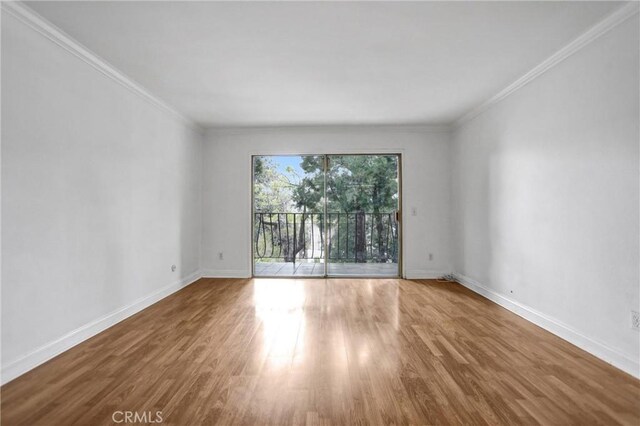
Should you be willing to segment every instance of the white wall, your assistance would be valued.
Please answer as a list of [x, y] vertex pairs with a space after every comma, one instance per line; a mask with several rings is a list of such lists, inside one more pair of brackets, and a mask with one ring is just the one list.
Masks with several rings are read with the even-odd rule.
[[[201, 158], [202, 136], [171, 115], [135, 94], [3, 11], [2, 16], [2, 347], [3, 381], [7, 381], [62, 349], [131, 311], [122, 309], [142, 300], [143, 304], [166, 293], [167, 287], [176, 288], [198, 270], [201, 216]], [[177, 265], [177, 272], [170, 271], [172, 263]]]
[[[295, 127], [291, 128], [211, 130], [207, 133], [204, 144], [203, 217], [203, 239], [201, 265], [205, 274], [213, 276], [249, 276], [251, 272], [250, 224], [251, 220], [251, 154], [287, 154], [370, 153], [398, 152], [402, 154], [403, 171], [404, 233], [404, 272], [410, 277], [435, 277], [451, 271], [451, 262], [449, 242], [450, 154], [449, 133], [440, 131], [428, 131], [419, 128], [385, 127]], [[411, 207], [417, 207], [417, 216], [411, 216], [408, 212]], [[224, 260], [219, 260], [216, 254], [224, 251]], [[433, 253], [433, 261], [428, 261], [428, 253]]]
[[639, 310], [639, 68], [638, 19], [636, 15], [454, 132], [452, 198], [455, 270], [469, 285], [480, 284], [494, 296], [504, 296], [525, 314], [601, 357], [638, 376], [639, 333], [631, 329], [630, 310]]
[[[452, 134], [413, 127], [328, 127], [209, 130], [203, 145], [201, 135], [5, 13], [2, 17], [2, 332], [2, 381], [6, 381], [114, 321], [189, 281], [201, 266], [207, 276], [250, 276], [251, 154], [400, 152], [403, 156], [404, 270], [408, 277], [435, 277], [455, 270], [467, 284], [514, 307], [535, 321], [543, 317], [561, 335], [619, 366], [638, 375], [639, 333], [630, 329], [630, 309], [639, 310], [639, 239], [638, 16], [597, 40]], [[408, 213], [416, 207], [416, 218]], [[170, 264], [179, 266], [172, 274]]]

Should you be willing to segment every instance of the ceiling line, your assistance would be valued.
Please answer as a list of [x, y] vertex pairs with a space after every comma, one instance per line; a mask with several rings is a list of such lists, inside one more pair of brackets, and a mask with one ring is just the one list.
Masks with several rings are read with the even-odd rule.
[[344, 123], [314, 124], [289, 124], [255, 125], [221, 126], [216, 125], [207, 126], [205, 131], [220, 132], [249, 131], [294, 130], [336, 131], [334, 130], [355, 131], [368, 130], [395, 131], [399, 130], [406, 131], [437, 133], [449, 132], [453, 128], [448, 124], [412, 123], [386, 123], [382, 124], [370, 123], [358, 123], [348, 124]]

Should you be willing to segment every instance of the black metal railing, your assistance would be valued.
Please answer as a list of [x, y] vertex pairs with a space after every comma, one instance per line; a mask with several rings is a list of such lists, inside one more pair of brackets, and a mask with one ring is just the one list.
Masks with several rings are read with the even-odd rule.
[[[328, 259], [333, 262], [378, 263], [398, 262], [398, 224], [394, 213], [373, 213], [357, 212], [355, 213], [327, 213], [326, 222], [326, 230]], [[271, 212], [256, 212], [254, 218], [254, 254], [256, 259], [267, 260], [282, 260], [286, 262], [294, 262], [298, 260], [319, 261], [325, 257], [325, 222], [323, 213]]]

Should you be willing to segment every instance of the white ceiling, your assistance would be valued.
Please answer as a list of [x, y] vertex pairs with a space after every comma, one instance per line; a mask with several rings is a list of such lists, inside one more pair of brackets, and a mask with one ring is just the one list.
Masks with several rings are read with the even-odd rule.
[[199, 2], [28, 2], [30, 7], [184, 114], [203, 126], [331, 124], [441, 124], [452, 122], [505, 87], [590, 27], [622, 3], [615, 2]]

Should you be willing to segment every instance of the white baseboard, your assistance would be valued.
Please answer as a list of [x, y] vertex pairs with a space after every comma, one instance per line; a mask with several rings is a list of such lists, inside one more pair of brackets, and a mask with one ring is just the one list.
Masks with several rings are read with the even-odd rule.
[[567, 325], [528, 306], [522, 304], [492, 290], [475, 280], [458, 273], [454, 273], [457, 282], [478, 294], [490, 300], [514, 313], [597, 357], [631, 375], [640, 379], [640, 363], [636, 360], [617, 350], [584, 335]]
[[[251, 272], [246, 270], [228, 270], [206, 269], [202, 269], [202, 278], [251, 278]], [[428, 270], [407, 270], [405, 274], [406, 279], [435, 279], [450, 273], [450, 271]]]
[[405, 270], [405, 279], [434, 279], [442, 277], [445, 275], [450, 274], [450, 271], [434, 270]]
[[107, 329], [177, 291], [197, 281], [201, 276], [201, 272], [197, 271], [192, 274], [149, 295], [141, 298], [130, 304], [108, 314], [82, 326], [66, 334], [61, 337], [38, 348], [2, 367], [1, 379], [0, 381], [3, 385], [67, 350]]
[[251, 272], [244, 270], [224, 270], [202, 269], [202, 277], [205, 278], [251, 278]]

